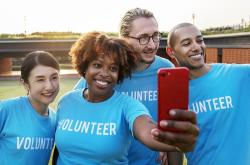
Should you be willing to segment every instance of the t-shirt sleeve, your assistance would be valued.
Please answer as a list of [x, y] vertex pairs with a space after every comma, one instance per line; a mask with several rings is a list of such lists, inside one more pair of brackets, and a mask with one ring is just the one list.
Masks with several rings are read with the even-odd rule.
[[250, 64], [237, 64], [235, 65], [231, 65], [235, 67], [237, 72], [239, 73], [239, 71], [243, 73], [242, 75], [245, 76], [247, 75], [249, 79], [250, 77]]
[[[249, 79], [250, 77], [250, 64], [245, 64], [246, 69]], [[250, 82], [249, 81], [249, 83], [250, 83]]]
[[146, 115], [151, 117], [151, 115], [150, 115], [148, 110], [147, 109], [142, 103], [137, 100], [130, 98], [127, 100], [126, 109], [123, 110], [126, 112], [124, 112], [127, 123], [128, 121], [130, 132], [131, 130], [132, 136], [133, 134], [133, 126], [134, 122], [136, 119], [138, 117], [142, 115]]
[[75, 90], [78, 89], [82, 89], [87, 87], [87, 85], [86, 81], [82, 76], [81, 78], [76, 84], [73, 89]]

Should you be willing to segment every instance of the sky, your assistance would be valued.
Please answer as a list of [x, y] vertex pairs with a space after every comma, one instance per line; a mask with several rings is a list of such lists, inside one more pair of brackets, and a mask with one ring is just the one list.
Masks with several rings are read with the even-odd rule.
[[126, 11], [136, 7], [145, 8], [153, 12], [159, 24], [159, 30], [167, 32], [175, 25], [182, 22], [188, 22], [193, 23], [201, 29], [206, 29], [206, 28], [239, 24], [243, 22], [250, 24], [250, 0], [1, 0], [0, 5], [0, 33], [25, 33], [55, 31], [68, 31], [84, 33], [90, 31], [118, 32], [119, 21]]

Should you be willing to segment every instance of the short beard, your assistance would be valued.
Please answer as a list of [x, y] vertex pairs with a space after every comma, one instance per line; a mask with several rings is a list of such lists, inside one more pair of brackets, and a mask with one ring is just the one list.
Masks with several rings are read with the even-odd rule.
[[140, 63], [147, 64], [152, 64], [154, 62], [155, 58], [154, 59], [150, 61], [146, 61], [142, 59], [141, 58]]

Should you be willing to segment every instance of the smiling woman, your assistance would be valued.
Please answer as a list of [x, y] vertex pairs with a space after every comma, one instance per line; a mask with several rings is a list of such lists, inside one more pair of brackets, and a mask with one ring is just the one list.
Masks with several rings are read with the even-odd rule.
[[[21, 81], [27, 92], [27, 96], [23, 96], [2, 100], [0, 101], [0, 145], [1, 143], [0, 151], [1, 155], [0, 160], [1, 164], [25, 164], [29, 163], [34, 164], [47, 164], [49, 160], [51, 151], [54, 143], [55, 119], [55, 113], [47, 106], [53, 102], [59, 91], [59, 65], [55, 58], [49, 52], [38, 51], [32, 52], [27, 55], [24, 60], [21, 67]], [[45, 144], [43, 146], [39, 143]]]
[[[153, 121], [148, 111], [141, 102], [119, 92], [114, 89], [117, 84], [122, 82], [124, 78], [129, 77], [137, 65], [140, 59], [138, 53], [124, 40], [119, 38], [111, 37], [99, 32], [90, 32], [83, 35], [72, 47], [70, 53], [72, 57], [72, 62], [79, 74], [85, 78], [86, 82], [86, 86], [82, 89], [70, 91], [61, 98], [58, 105], [57, 116], [57, 125], [55, 137], [56, 148], [53, 162], [59, 164], [128, 164], [127, 153], [132, 139], [135, 138], [148, 147], [155, 150], [164, 151], [174, 151], [178, 150], [187, 151], [192, 148], [195, 138], [198, 133], [197, 127], [189, 123], [190, 128], [185, 128], [193, 131], [190, 136], [186, 133], [187, 136], [193, 140], [182, 145], [177, 138], [168, 138], [180, 136], [175, 133], [161, 131]], [[186, 111], [189, 115], [194, 115], [194, 113]], [[179, 124], [174, 124], [169, 127], [174, 127]], [[162, 123], [162, 128], [167, 126]]]

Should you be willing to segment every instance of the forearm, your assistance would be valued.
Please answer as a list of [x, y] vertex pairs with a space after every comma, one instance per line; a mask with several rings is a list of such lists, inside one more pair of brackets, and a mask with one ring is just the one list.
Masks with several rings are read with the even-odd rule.
[[151, 133], [151, 130], [158, 127], [157, 126], [153, 121], [152, 121], [150, 117], [146, 116], [141, 116], [137, 118], [134, 124], [134, 133], [135, 137], [145, 145], [151, 149], [154, 150], [165, 152], [172, 151], [176, 151], [176, 147], [168, 144], [165, 141], [164, 143], [159, 141], [155, 139]]

